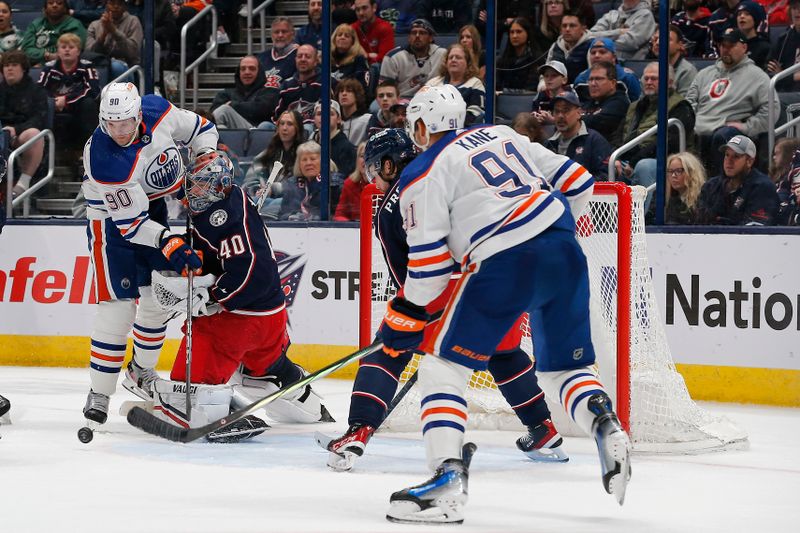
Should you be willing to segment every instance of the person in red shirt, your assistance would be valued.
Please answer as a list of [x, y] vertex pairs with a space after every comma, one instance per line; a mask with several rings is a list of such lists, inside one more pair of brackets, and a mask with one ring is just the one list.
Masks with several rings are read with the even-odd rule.
[[356, 221], [360, 220], [360, 201], [361, 193], [365, 187], [369, 183], [364, 166], [364, 153], [366, 142], [361, 142], [357, 148], [357, 157], [356, 168], [345, 181], [342, 190], [333, 220], [336, 221]]
[[380, 63], [385, 55], [395, 47], [394, 30], [390, 23], [376, 16], [377, 8], [376, 0], [356, 0], [354, 6], [358, 21], [351, 25], [356, 31], [360, 43], [367, 54], [367, 58], [370, 64]]

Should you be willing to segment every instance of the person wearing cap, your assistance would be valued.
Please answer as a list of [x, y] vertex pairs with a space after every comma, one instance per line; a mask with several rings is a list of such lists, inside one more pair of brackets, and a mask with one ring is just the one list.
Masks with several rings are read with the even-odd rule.
[[769, 77], [747, 55], [747, 41], [739, 30], [733, 30], [723, 36], [719, 45], [720, 57], [715, 63], [699, 72], [685, 97], [693, 107], [696, 117], [695, 133], [698, 141], [698, 146], [711, 176], [719, 171], [720, 159], [718, 149], [732, 137], [741, 134], [754, 138], [768, 130], [768, 109]]
[[293, 76], [282, 81], [278, 103], [273, 116], [276, 121], [285, 110], [296, 109], [302, 116], [305, 124], [313, 124], [313, 107], [320, 99], [321, 89], [317, 50], [311, 45], [300, 45], [297, 50], [295, 61], [297, 70]]
[[130, 67], [139, 63], [143, 39], [143, 28], [138, 18], [127, 13], [127, 0], [106, 0], [106, 10], [100, 18], [90, 24], [87, 31], [85, 51], [103, 55], [111, 58], [111, 77], [115, 78], [121, 75]]
[[544, 82], [544, 88], [536, 94], [532, 102], [531, 109], [531, 113], [537, 120], [541, 124], [553, 124], [554, 120], [552, 115], [554, 100], [554, 96], [561, 91], [567, 90], [571, 90], [568, 81], [566, 66], [559, 61], [551, 61], [540, 67], [539, 68], [539, 73]]
[[380, 80], [393, 80], [397, 82], [400, 97], [411, 99], [420, 88], [425, 85], [438, 69], [445, 56], [446, 50], [433, 43], [435, 33], [431, 24], [426, 19], [417, 19], [412, 22], [407, 47], [396, 47], [385, 56], [380, 69]]
[[607, 181], [608, 177], [607, 165], [609, 157], [612, 152], [612, 147], [602, 135], [593, 129], [587, 127], [582, 118], [581, 102], [576, 94], [570, 90], [562, 90], [553, 97], [554, 105], [553, 114], [555, 122], [556, 133], [545, 142], [545, 147], [554, 152], [566, 156], [582, 165], [591, 173], [596, 181]]
[[712, 12], [704, 5], [706, 0], [683, 0], [683, 11], [680, 11], [672, 17], [671, 23], [678, 27], [682, 33], [687, 57], [700, 58], [706, 57], [709, 51], [707, 47], [709, 43], [709, 31], [707, 23]]
[[597, 131], [606, 138], [612, 146], [619, 146], [618, 126], [624, 119], [628, 109], [630, 101], [625, 93], [617, 88], [616, 70], [614, 65], [608, 62], [602, 61], [590, 66], [590, 75], [588, 79], [589, 100], [583, 102], [584, 121], [588, 127]]
[[376, 15], [378, 9], [376, 0], [356, 0], [354, 6], [355, 12], [358, 19], [352, 26], [356, 31], [361, 46], [367, 54], [369, 64], [381, 64], [388, 52], [395, 48], [395, 42], [394, 29], [391, 24]]
[[623, 60], [630, 59], [645, 59], [650, 39], [655, 31], [656, 26], [649, 0], [624, 0], [617, 10], [610, 10], [597, 21], [590, 31], [595, 37], [610, 37], [616, 44], [618, 57]]
[[[774, 75], [794, 65], [800, 55], [800, 0], [789, 0], [789, 11], [791, 18], [791, 24], [773, 45], [770, 54], [767, 71], [770, 75]], [[800, 91], [800, 72], [796, 72], [792, 76], [779, 80], [776, 85], [777, 91]]]
[[[683, 35], [679, 27], [674, 24], [669, 24], [669, 31], [668, 58], [669, 65], [674, 69], [674, 87], [677, 92], [685, 96], [694, 79], [697, 74], [697, 69], [690, 61], [685, 58], [685, 45]], [[652, 44], [653, 53], [655, 58], [659, 58], [659, 49], [660, 41], [658, 31], [656, 31]]]
[[737, 28], [740, 30], [747, 40], [748, 50], [748, 54], [755, 64], [766, 71], [769, 57], [770, 47], [770, 43], [768, 38], [764, 34], [759, 32], [760, 27], [766, 18], [766, 13], [763, 7], [755, 1], [743, 1], [738, 5], [736, 13]]
[[[356, 157], [357, 151], [355, 145], [350, 142], [345, 134], [341, 129], [342, 121], [342, 114], [340, 104], [335, 100], [331, 100], [331, 104], [329, 116], [330, 154], [330, 159], [334, 162], [341, 173], [348, 175], [352, 173], [356, 166]], [[320, 143], [320, 136], [322, 116], [321, 103], [317, 103], [314, 108], [314, 131], [311, 139]], [[332, 200], [331, 205], [336, 205], [336, 202]]]
[[250, 55], [242, 57], [235, 75], [235, 87], [223, 89], [216, 94], [210, 109], [213, 115], [215, 124], [220, 128], [250, 129], [269, 119], [279, 96], [277, 89], [265, 86], [265, 74], [261, 65], [255, 56]]
[[698, 202], [698, 218], [700, 223], [724, 225], [773, 225], [779, 206], [779, 201], [775, 186], [767, 175], [754, 168], [756, 157], [756, 145], [751, 139], [743, 135], [736, 135], [720, 148], [724, 158], [721, 174], [710, 179], [703, 185]]
[[546, 58], [546, 62], [559, 61], [565, 65], [568, 75], [568, 81], [572, 83], [582, 71], [588, 68], [588, 51], [593, 39], [587, 30], [585, 20], [581, 14], [569, 12], [563, 15], [561, 21], [561, 33], [549, 50]]
[[404, 98], [399, 100], [389, 108], [390, 114], [389, 127], [394, 128], [404, 128], [407, 114], [407, 110], [410, 100]]
[[42, 65], [46, 62], [57, 59], [57, 40], [63, 33], [74, 33], [80, 37], [82, 46], [85, 46], [86, 38], [86, 30], [81, 22], [69, 15], [70, 6], [66, 0], [43, 0], [43, 16], [32, 21], [25, 29], [20, 47], [28, 57], [32, 67]]
[[430, 87], [448, 84], [452, 85], [458, 90], [467, 106], [465, 122], [465, 127], [484, 121], [486, 91], [483, 83], [478, 76], [477, 63], [472, 56], [470, 50], [458, 43], [454, 43], [447, 47], [445, 60], [441, 64], [437, 76], [429, 80], [426, 86]]
[[[624, 68], [618, 64], [616, 52], [616, 46], [613, 40], [607, 38], [595, 38], [591, 43], [588, 54], [588, 63], [589, 67], [602, 61], [606, 61], [615, 64], [617, 84], [617, 88], [625, 93], [631, 102], [636, 101], [641, 97], [642, 91], [642, 87], [640, 82], [632, 71]], [[590, 100], [589, 94], [588, 80], [591, 68], [587, 68], [576, 77], [573, 83], [575, 90], [583, 102]]]

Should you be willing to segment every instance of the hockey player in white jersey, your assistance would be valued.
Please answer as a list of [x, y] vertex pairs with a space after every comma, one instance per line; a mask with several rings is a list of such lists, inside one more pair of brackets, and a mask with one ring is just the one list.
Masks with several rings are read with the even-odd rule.
[[460, 523], [467, 498], [468, 470], [473, 444], [463, 444], [467, 413], [464, 391], [472, 370], [485, 370], [496, 345], [523, 312], [529, 311], [539, 384], [598, 445], [604, 488], [622, 504], [630, 474], [630, 442], [613, 410], [610, 399], [591, 366], [596, 359], [590, 336], [588, 269], [586, 259], [575, 237], [575, 221], [587, 204], [593, 189], [593, 178], [580, 164], [543, 148], [505, 126], [482, 125], [463, 130], [466, 105], [457, 90], [448, 85], [418, 91], [407, 109], [407, 132], [424, 152], [405, 168], [400, 179], [400, 202], [409, 248], [409, 264], [404, 296], [391, 300], [380, 332], [388, 353], [418, 348], [428, 317], [424, 307], [446, 289], [454, 261], [461, 265], [462, 277], [449, 299], [435, 336], [419, 366], [423, 435], [428, 463], [435, 475], [424, 483], [393, 493], [387, 517], [390, 521]]
[[153, 395], [149, 387], [158, 376], [154, 369], [165, 337], [167, 315], [155, 305], [150, 292], [151, 270], [174, 270], [182, 273], [186, 268], [199, 269], [202, 263], [180, 233], [171, 231], [167, 223], [167, 210], [164, 198], [180, 189], [184, 170], [179, 145], [187, 145], [198, 155], [216, 149], [218, 135], [214, 124], [191, 112], [177, 108], [161, 97], [154, 95], [140, 96], [132, 83], [112, 83], [105, 88], [101, 97], [98, 127], [85, 145], [83, 189], [87, 204], [87, 230], [98, 304], [91, 339], [90, 366], [91, 387], [83, 413], [88, 420], [98, 424], [106, 422], [110, 397], [114, 392], [124, 358], [127, 336], [133, 330], [134, 356], [127, 369], [124, 385], [144, 399]]

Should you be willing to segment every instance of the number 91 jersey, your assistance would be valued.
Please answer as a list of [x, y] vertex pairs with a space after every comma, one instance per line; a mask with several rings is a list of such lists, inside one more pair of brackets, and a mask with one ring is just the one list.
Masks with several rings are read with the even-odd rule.
[[139, 136], [130, 146], [122, 147], [98, 127], [84, 147], [84, 167], [83, 190], [87, 205], [87, 219], [92, 220], [112, 219], [122, 235], [129, 242], [156, 247], [164, 227], [149, 218], [149, 202], [176, 192], [181, 188], [184, 165], [178, 145], [190, 145], [196, 152], [205, 148], [216, 149], [218, 137], [214, 124], [191, 112], [176, 107], [158, 95], [145, 95], [142, 99], [142, 121], [139, 127]]

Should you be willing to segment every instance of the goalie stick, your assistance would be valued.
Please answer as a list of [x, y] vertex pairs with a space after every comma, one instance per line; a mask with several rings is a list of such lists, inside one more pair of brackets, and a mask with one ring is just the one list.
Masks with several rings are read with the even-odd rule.
[[309, 375], [304, 378], [242, 408], [232, 413], [228, 416], [196, 428], [181, 428], [156, 417], [140, 407], [135, 407], [127, 414], [127, 419], [130, 424], [150, 434], [175, 442], [191, 442], [229, 425], [264, 407], [270, 403], [325, 377], [351, 363], [357, 361], [383, 346], [382, 342], [376, 342], [345, 357]]
[[276, 161], [274, 164], [266, 182], [262, 181], [262, 185], [257, 194], [258, 199], [256, 205], [257, 211], [259, 212], [270, 192], [273, 184], [278, 175], [284, 167], [280, 161]]

